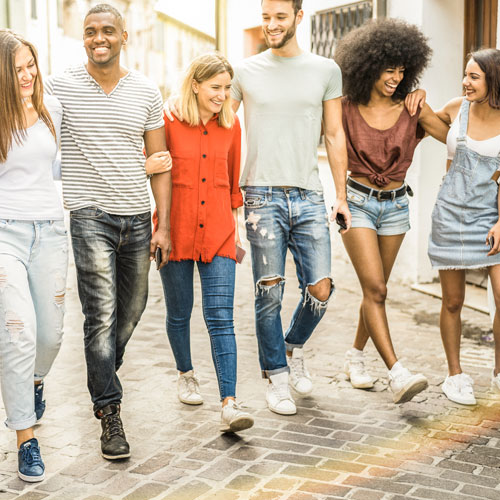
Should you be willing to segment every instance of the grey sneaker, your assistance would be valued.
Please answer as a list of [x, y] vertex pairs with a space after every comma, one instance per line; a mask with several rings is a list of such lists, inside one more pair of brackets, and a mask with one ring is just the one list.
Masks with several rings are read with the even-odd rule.
[[354, 388], [365, 389], [372, 388], [376, 379], [373, 379], [367, 372], [364, 364], [365, 360], [363, 351], [352, 348], [347, 351], [345, 355], [344, 371]]
[[194, 374], [193, 370], [188, 371], [188, 372], [181, 374], [179, 372], [177, 385], [178, 397], [180, 401], [186, 404], [193, 405], [199, 405], [203, 403], [203, 399], [200, 393], [200, 389], [198, 380]]
[[305, 396], [311, 393], [313, 386], [310, 374], [305, 366], [303, 350], [302, 348], [294, 348], [291, 357], [287, 357], [288, 365], [290, 369], [289, 383], [294, 390], [301, 396]]

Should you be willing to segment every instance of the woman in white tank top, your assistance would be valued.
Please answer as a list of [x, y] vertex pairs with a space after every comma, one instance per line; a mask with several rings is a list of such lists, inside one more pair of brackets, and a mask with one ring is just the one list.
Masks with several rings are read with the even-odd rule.
[[59, 350], [62, 336], [68, 248], [61, 203], [53, 181], [53, 165], [58, 149], [57, 140], [63, 110], [56, 98], [48, 97], [44, 103], [42, 82], [38, 67], [36, 50], [31, 44], [8, 30], [1, 29], [0, 34], [0, 79], [2, 86], [0, 113], [0, 378], [3, 400], [7, 416], [6, 425], [17, 432], [19, 478], [29, 482], [44, 480], [44, 467], [38, 443], [34, 436], [33, 427], [42, 416], [45, 409], [42, 380], [48, 372]]
[[472, 378], [462, 372], [460, 363], [461, 311], [464, 302], [466, 269], [487, 267], [490, 277], [497, 310], [493, 326], [495, 341], [495, 366], [491, 379], [492, 390], [500, 391], [500, 228], [497, 179], [500, 173], [500, 51], [495, 49], [485, 49], [472, 54], [467, 64], [463, 84], [466, 96], [451, 100], [437, 115], [451, 126], [447, 139], [448, 155], [447, 173], [441, 186], [432, 216], [432, 230], [429, 240], [429, 255], [433, 267], [439, 270], [442, 292], [442, 305], [440, 323], [442, 339], [448, 362], [448, 374], [441, 388], [449, 400], [462, 404], [476, 404]]

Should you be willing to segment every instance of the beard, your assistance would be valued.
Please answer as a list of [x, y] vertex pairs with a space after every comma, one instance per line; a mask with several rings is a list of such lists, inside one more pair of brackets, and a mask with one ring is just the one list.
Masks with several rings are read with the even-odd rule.
[[288, 41], [295, 35], [296, 29], [295, 21], [294, 23], [284, 34], [280, 41], [273, 42], [268, 39], [267, 31], [263, 30], [264, 36], [267, 46], [272, 49], [279, 49], [285, 46]]

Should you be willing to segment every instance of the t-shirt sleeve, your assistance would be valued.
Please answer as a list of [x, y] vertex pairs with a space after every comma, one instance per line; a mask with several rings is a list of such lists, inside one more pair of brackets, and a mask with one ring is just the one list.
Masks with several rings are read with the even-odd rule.
[[58, 144], [59, 144], [60, 138], [61, 125], [63, 114], [63, 109], [61, 104], [55, 96], [51, 95], [44, 95], [44, 102], [45, 106], [51, 117], [55, 130], [57, 137]]
[[331, 61], [328, 84], [323, 98], [323, 101], [334, 99], [342, 96], [342, 76], [340, 68], [334, 61]]
[[43, 92], [49, 95], [53, 95], [54, 91], [54, 82], [55, 78], [54, 76], [50, 76], [50, 77], [44, 79], [43, 84]]
[[242, 92], [240, 80], [240, 71], [237, 69], [235, 69], [234, 77], [233, 78], [231, 88], [231, 98], [234, 100], [239, 102], [242, 101], [243, 95], [242, 97]]
[[164, 126], [163, 111], [163, 103], [161, 94], [159, 90], [155, 88], [150, 110], [149, 115], [144, 127], [145, 131], [155, 130]]

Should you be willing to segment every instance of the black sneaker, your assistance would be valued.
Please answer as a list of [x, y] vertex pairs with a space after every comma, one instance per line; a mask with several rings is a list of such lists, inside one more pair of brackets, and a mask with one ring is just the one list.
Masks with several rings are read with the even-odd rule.
[[101, 437], [101, 453], [103, 457], [109, 460], [123, 459], [130, 457], [130, 450], [129, 445], [126, 439], [120, 415], [120, 404], [110, 404], [97, 411], [96, 415], [101, 421], [102, 432]]

